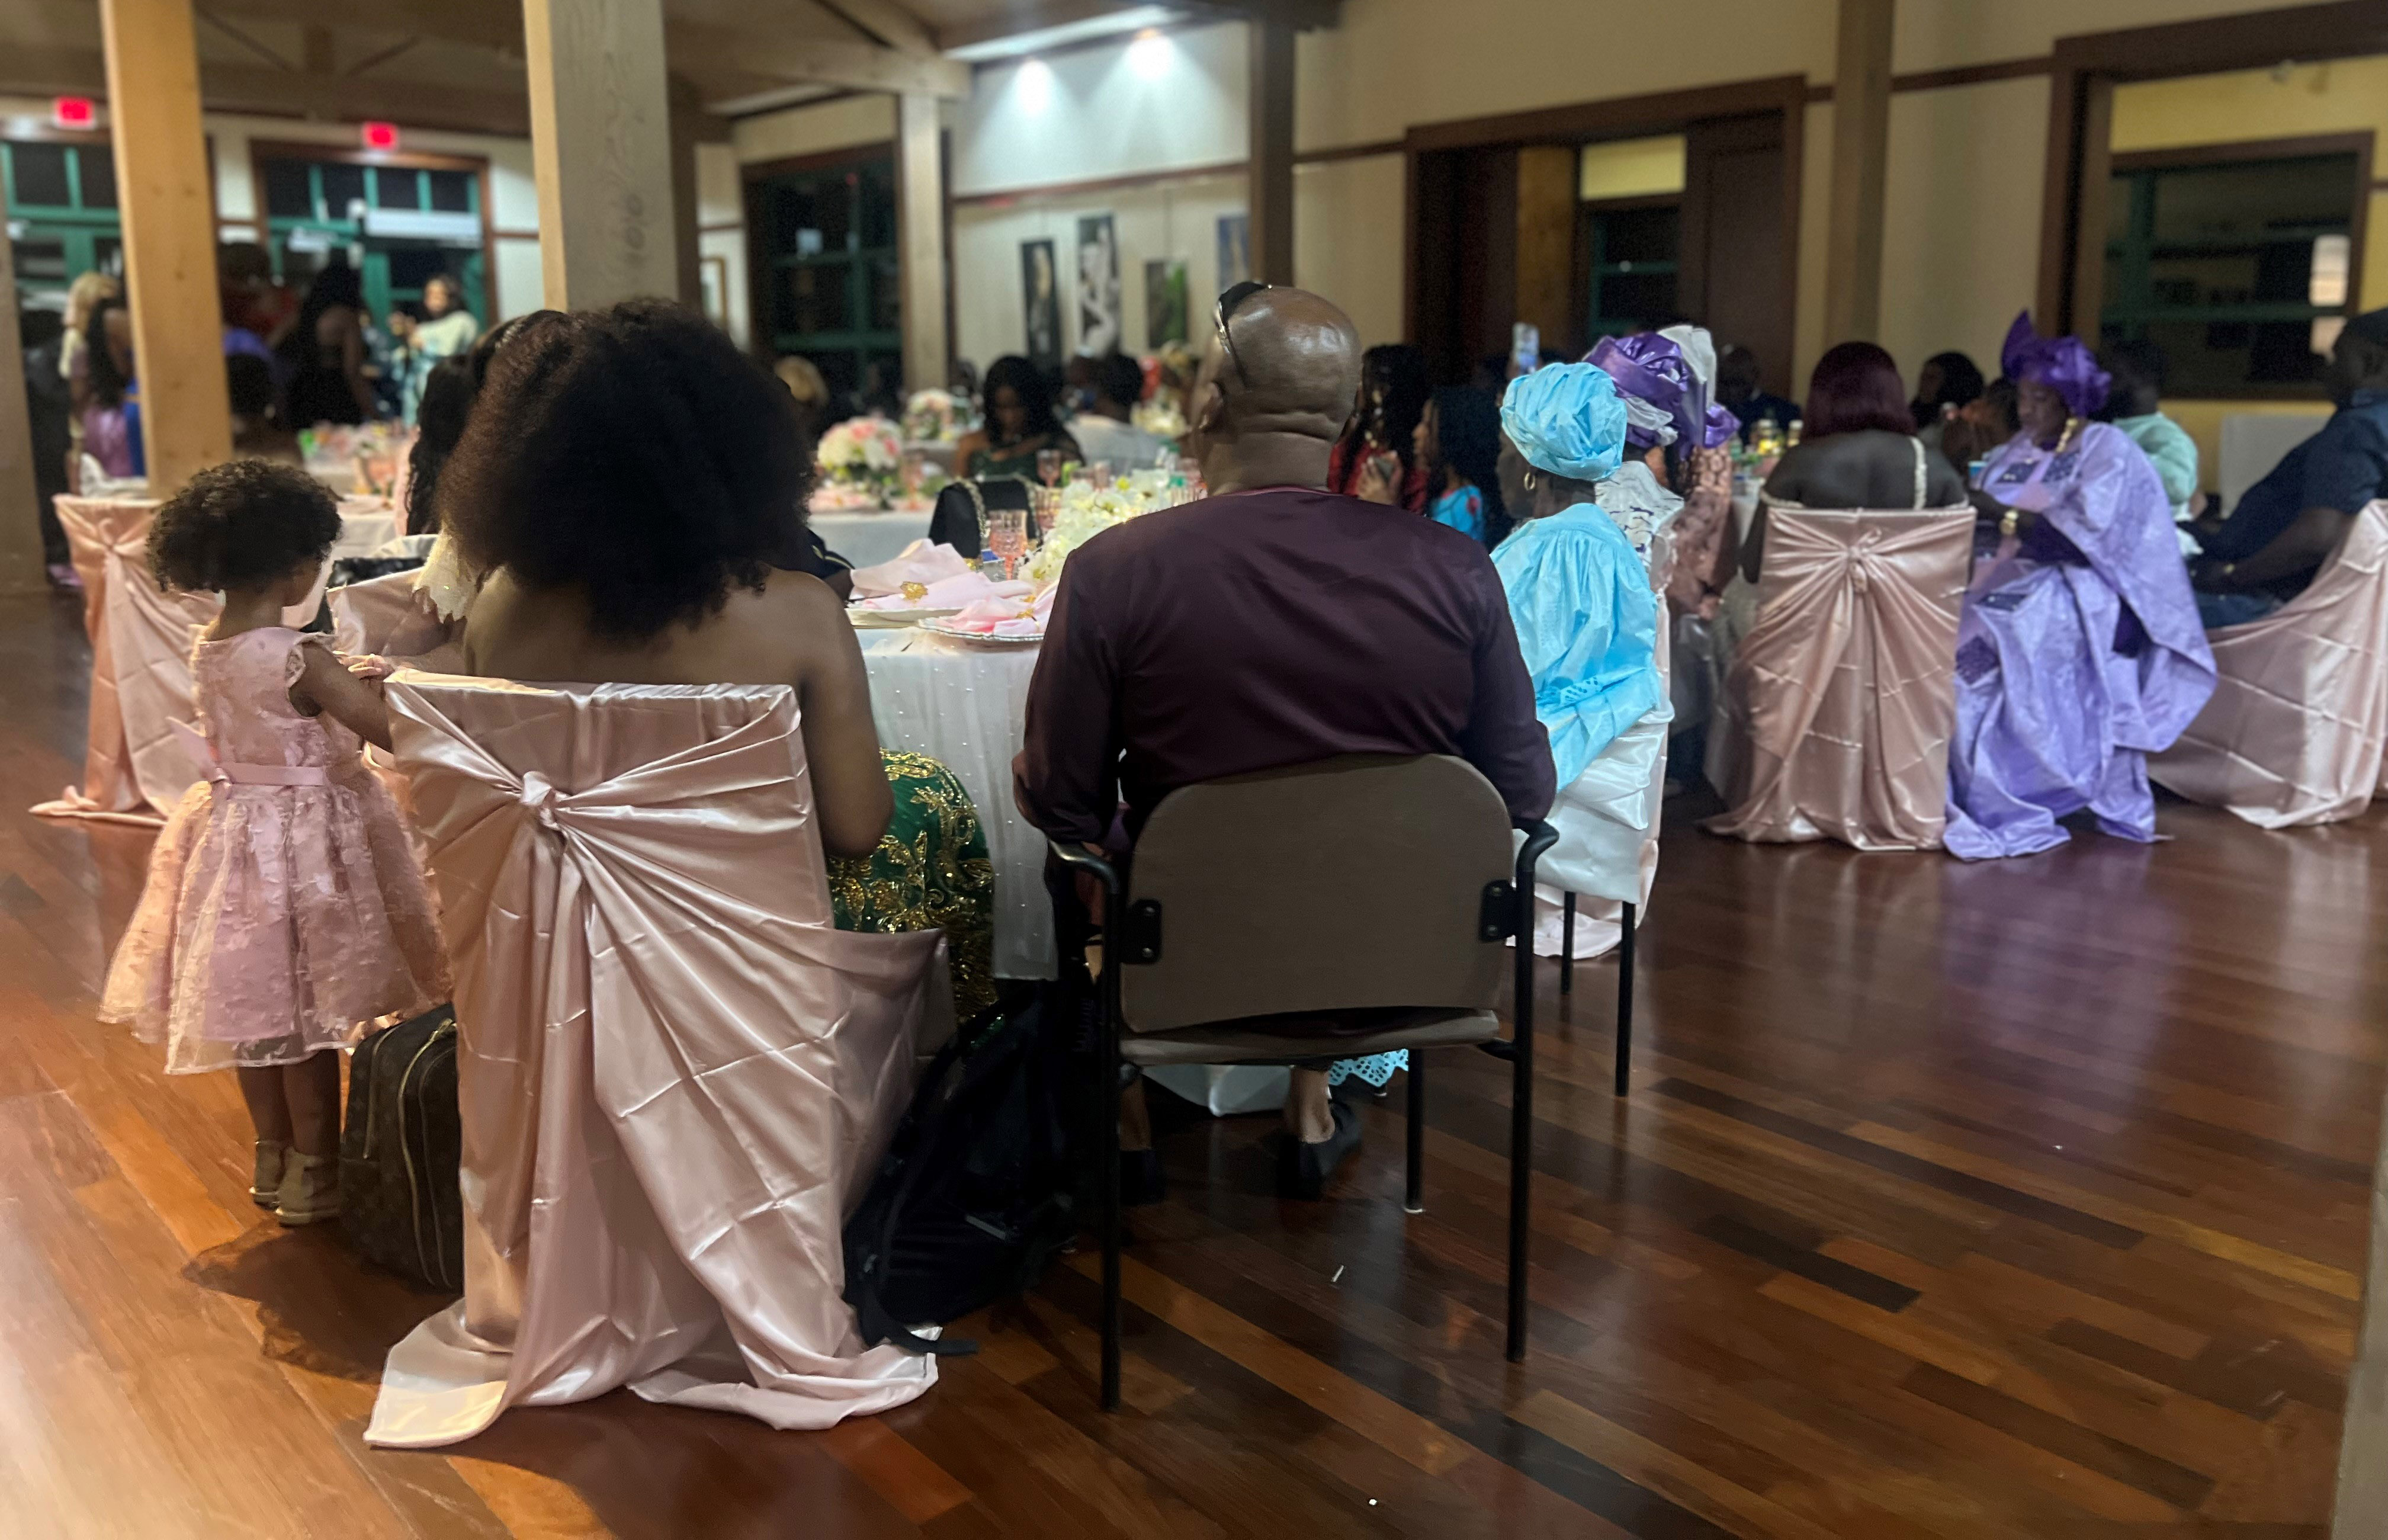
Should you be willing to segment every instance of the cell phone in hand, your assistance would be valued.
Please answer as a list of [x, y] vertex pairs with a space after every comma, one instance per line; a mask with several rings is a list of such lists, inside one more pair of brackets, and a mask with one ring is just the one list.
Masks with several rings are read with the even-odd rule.
[[1531, 374], [1539, 368], [1541, 361], [1539, 329], [1534, 324], [1516, 323], [1513, 326], [1512, 363], [1518, 374]]

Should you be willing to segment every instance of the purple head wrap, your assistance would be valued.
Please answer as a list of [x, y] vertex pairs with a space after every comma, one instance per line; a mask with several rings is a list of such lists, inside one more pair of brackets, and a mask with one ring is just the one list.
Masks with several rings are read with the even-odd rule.
[[1610, 374], [1629, 411], [1627, 442], [1634, 450], [1681, 442], [1689, 447], [1715, 448], [1737, 435], [1740, 426], [1730, 412], [1713, 403], [1714, 354], [1705, 331], [1682, 325], [1662, 332], [1601, 339], [1584, 360]]
[[2087, 419], [2106, 402], [2112, 377], [2099, 367], [2090, 348], [2074, 336], [2042, 338], [2036, 334], [2028, 312], [2018, 313], [2001, 351], [2003, 374], [2017, 382], [2039, 382], [2059, 393], [2072, 415]]

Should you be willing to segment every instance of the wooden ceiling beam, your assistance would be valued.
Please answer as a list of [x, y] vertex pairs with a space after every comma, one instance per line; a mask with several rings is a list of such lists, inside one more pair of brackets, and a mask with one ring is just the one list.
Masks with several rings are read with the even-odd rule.
[[386, 34], [412, 34], [492, 48], [518, 61], [524, 54], [521, 6], [495, 0], [210, 0], [209, 8], [228, 15], [242, 15]]
[[925, 57], [939, 52], [934, 37], [921, 20], [893, 0], [817, 0], [818, 4], [885, 45], [899, 52]]
[[698, 70], [719, 69], [767, 78], [781, 83], [815, 83], [860, 90], [959, 98], [968, 96], [972, 73], [966, 65], [939, 57], [908, 54], [861, 42], [763, 37], [730, 29], [667, 19], [667, 49], [675, 66]]
[[[334, 77], [202, 61], [202, 103], [207, 110], [316, 118], [333, 121], [392, 121], [413, 126], [517, 136], [528, 134], [528, 107], [525, 95], [373, 78]], [[0, 50], [0, 92], [37, 95], [84, 95], [104, 98], [108, 94], [105, 57], [99, 50], [13, 45]]]

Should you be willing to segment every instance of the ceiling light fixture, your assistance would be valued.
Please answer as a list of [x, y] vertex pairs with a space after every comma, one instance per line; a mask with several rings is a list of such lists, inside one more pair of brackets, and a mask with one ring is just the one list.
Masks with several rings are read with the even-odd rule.
[[1137, 34], [1126, 49], [1126, 60], [1133, 73], [1141, 80], [1157, 81], [1168, 73], [1174, 62], [1175, 47], [1170, 39], [1158, 30], [1147, 29]]

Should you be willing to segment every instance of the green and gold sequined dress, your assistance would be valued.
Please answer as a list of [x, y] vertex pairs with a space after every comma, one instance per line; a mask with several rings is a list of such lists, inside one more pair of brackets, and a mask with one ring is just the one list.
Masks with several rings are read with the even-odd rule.
[[991, 945], [995, 880], [982, 827], [970, 794], [943, 764], [923, 755], [883, 750], [883, 762], [895, 794], [895, 809], [878, 848], [868, 857], [832, 859], [828, 870], [836, 927], [862, 933], [891, 933], [942, 928], [946, 935], [958, 1019], [965, 1021], [995, 1001]]

